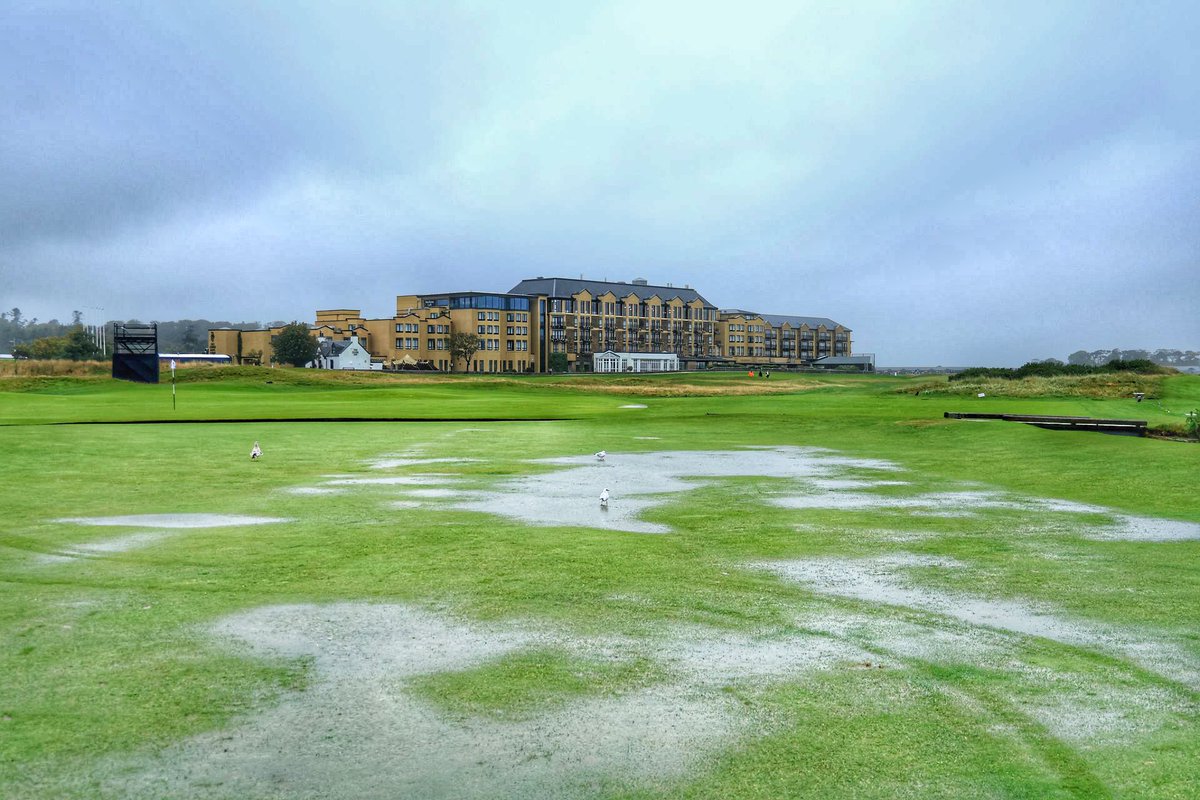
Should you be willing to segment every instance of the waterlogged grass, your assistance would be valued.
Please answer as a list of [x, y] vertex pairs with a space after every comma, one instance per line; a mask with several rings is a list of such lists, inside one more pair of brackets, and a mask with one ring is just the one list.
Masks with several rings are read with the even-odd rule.
[[[964, 567], [911, 566], [896, 578], [942, 594], [1040, 604], [1061, 618], [1130, 632], [1200, 662], [1198, 543], [1097, 540], [1086, 533], [1112, 516], [991, 507], [963, 517], [921, 515], [904, 508], [784, 508], [772, 501], [801, 490], [784, 480], [742, 476], [707, 482], [644, 513], [674, 532], [650, 536], [569, 526], [530, 526], [496, 514], [454, 510], [450, 499], [418, 498], [414, 509], [394, 510], [418, 485], [330, 485], [334, 477], [445, 475], [458, 489], [487, 492], [504, 479], [556, 469], [530, 459], [608, 451], [615, 470], [623, 453], [794, 445], [895, 462], [898, 472], [846, 469], [841, 478], [903, 480], [905, 484], [856, 490], [888, 501], [935, 492], [980, 490], [1085, 502], [1128, 513], [1200, 522], [1196, 445], [941, 419], [942, 411], [979, 409], [1173, 419], [1179, 408], [1200, 399], [1200, 378], [1169, 377], [1156, 404], [1093, 397], [957, 398], [896, 393], [905, 379], [771, 377], [786, 393], [696, 395], [691, 388], [761, 386], [745, 376], [678, 376], [605, 386], [598, 378], [357, 382], [267, 370], [181, 384], [179, 404], [193, 418], [281, 418], [273, 423], [61, 426], [43, 422], [170, 418], [169, 388], [69, 379], [0, 395], [0, 635], [0, 793], [6, 797], [119, 797], [146, 755], [212, 731], [231, 730], [282, 704], [302, 704], [321, 674], [312, 657], [255, 652], [211, 633], [217, 621], [265, 607], [295, 604], [405, 604], [500, 627], [526, 624], [581, 647], [536, 646], [414, 678], [405, 689], [451, 721], [516, 720], [528, 726], [600, 697], [613, 701], [678, 682], [667, 653], [732, 637], [773, 643], [803, 636], [857, 648], [867, 655], [828, 657], [811, 668], [759, 679], [728, 677], [713, 700], [739, 719], [735, 734], [679, 771], [629, 777], [605, 761], [593, 797], [1190, 797], [1200, 780], [1196, 689], [1102, 650], [946, 622], [924, 611], [835, 596], [758, 569], [760, 562], [837, 559], [873, 564], [897, 554], [953, 560]], [[80, 550], [143, 530], [61, 523], [58, 518], [167, 513], [246, 514], [291, 520], [263, 526], [177, 529], [131, 549]], [[286, 418], [305, 417], [572, 417], [563, 422], [293, 423]], [[330, 721], [327, 735], [351, 759], [360, 731]], [[379, 470], [368, 462], [386, 456], [450, 460]], [[644, 409], [620, 409], [622, 388], [649, 387]], [[620, 658], [587, 643], [612, 640], [636, 645]], [[910, 653], [913, 637], [932, 636], [928, 652]], [[250, 463], [249, 446], [257, 438], [267, 454]], [[938, 650], [932, 643], [952, 634], [958, 649]], [[337, 493], [292, 494], [296, 487]]]
[[652, 683], [661, 676], [661, 669], [648, 659], [641, 658], [619, 661], [603, 661], [577, 658], [568, 653], [552, 650], [532, 650], [505, 656], [478, 668], [426, 676], [415, 681], [408, 687], [418, 696], [436, 703], [442, 710], [456, 717], [474, 717], [526, 719], [534, 714], [561, 708], [570, 700], [593, 695], [611, 695]]

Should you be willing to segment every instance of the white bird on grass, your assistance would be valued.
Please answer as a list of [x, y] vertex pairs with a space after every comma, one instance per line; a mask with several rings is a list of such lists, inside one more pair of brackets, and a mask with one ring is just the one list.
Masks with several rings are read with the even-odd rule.
[[602, 450], [594, 454], [598, 461], [602, 461], [606, 458], [607, 454], [605, 450]]
[[599, 497], [601, 507], [607, 508], [609, 499], [609, 489], [605, 488], [601, 493]]

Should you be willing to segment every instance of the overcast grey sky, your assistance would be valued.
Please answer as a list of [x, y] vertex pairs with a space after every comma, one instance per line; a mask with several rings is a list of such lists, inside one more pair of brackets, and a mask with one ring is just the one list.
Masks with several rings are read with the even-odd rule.
[[1172, 2], [629, 2], [30, 2], [0, 2], [0, 307], [47, 319], [83, 309], [89, 318], [311, 320], [316, 307], [359, 307], [369, 316], [391, 316], [397, 293], [505, 289], [537, 274], [691, 285], [717, 306], [830, 317], [854, 329], [856, 350], [876, 353], [880, 364], [1008, 364], [1100, 347], [1200, 347], [1200, 4]]

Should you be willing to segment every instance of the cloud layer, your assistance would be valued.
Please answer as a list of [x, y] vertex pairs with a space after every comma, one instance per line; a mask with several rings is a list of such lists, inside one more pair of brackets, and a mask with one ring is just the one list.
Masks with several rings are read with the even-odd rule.
[[369, 316], [387, 315], [398, 292], [508, 288], [526, 276], [553, 275], [690, 283], [717, 305], [832, 317], [855, 329], [856, 350], [875, 351], [882, 364], [1009, 363], [1100, 347], [1198, 347], [1200, 332], [1189, 290], [1200, 267], [1199, 57], [1200, 15], [1191, 4], [719, 4], [614, 2], [591, 4], [414, 3], [246, 5], [10, 3], [0, 13], [0, 229], [0, 305], [47, 319], [87, 306], [95, 318], [309, 318], [317, 307], [361, 307]]

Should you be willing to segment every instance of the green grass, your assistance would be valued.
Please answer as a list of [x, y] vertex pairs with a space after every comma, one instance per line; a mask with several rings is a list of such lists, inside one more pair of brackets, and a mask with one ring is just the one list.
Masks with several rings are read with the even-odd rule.
[[[558, 639], [394, 686], [468, 728], [495, 719], [528, 726], [596, 699], [619, 698], [680, 679], [665, 651], [677, 636], [826, 637], [863, 648], [886, 669], [864, 668], [853, 659], [785, 680], [733, 682], [726, 689], [751, 726], [679, 773], [634, 780], [617, 773], [597, 779], [594, 795], [618, 797], [1191, 797], [1200, 780], [1195, 689], [1108, 653], [1037, 638], [1011, 637], [1011, 653], [985, 665], [945, 654], [913, 658], [868, 627], [831, 635], [813, 621], [849, 614], [886, 624], [931, 625], [926, 613], [820, 594], [747, 566], [755, 562], [815, 558], [872, 559], [900, 552], [956, 559], [968, 569], [911, 568], [904, 575], [929, 590], [1047, 605], [1063, 617], [1161, 639], [1200, 665], [1200, 542], [1099, 541], [1079, 535], [1091, 515], [993, 508], [970, 517], [926, 517], [899, 510], [788, 510], [766, 502], [789, 482], [745, 476], [719, 481], [644, 514], [676, 532], [645, 536], [590, 528], [531, 526], [503, 517], [430, 505], [410, 514], [384, 510], [396, 486], [363, 487], [342, 494], [294, 495], [282, 489], [320, 485], [328, 474], [375, 474], [364, 461], [421, 447], [428, 456], [481, 460], [393, 470], [394, 474], [450, 471], [469, 489], [551, 469], [528, 460], [609, 450], [615, 463], [622, 453], [794, 445], [896, 462], [909, 485], [872, 490], [892, 498], [959, 489], [964, 481], [1012, 493], [1102, 505], [1119, 512], [1200, 522], [1195, 480], [1200, 448], [1182, 442], [1052, 432], [1010, 423], [944, 420], [942, 412], [972, 410], [1144, 418], [1168, 428], [1200, 400], [1200, 377], [1168, 377], [1153, 403], [1105, 397], [954, 397], [910, 392], [920, 381], [886, 377], [773, 375], [769, 394], [738, 394], [766, 384], [735, 374], [626, 379], [544, 377], [423, 381], [332, 376], [292, 370], [183, 371], [173, 412], [169, 385], [141, 386], [90, 378], [7, 379], [0, 392], [0, 797], [121, 797], [120, 780], [138, 758], [207, 732], [232, 729], [282, 703], [311, 694], [322, 676], [312, 657], [250, 652], [210, 635], [215, 621], [271, 605], [354, 603], [404, 603], [477, 624], [555, 631]], [[58, 517], [191, 512], [289, 517], [284, 525], [178, 530], [144, 547], [57, 560], [45, 558], [141, 530], [63, 525]], [[1042, 717], [1063, 691], [1074, 703], [1148, 692], [1147, 722], [1112, 739], [1072, 739]], [[514, 419], [510, 422], [298, 423], [304, 418]], [[185, 424], [59, 425], [54, 423], [195, 419]], [[246, 458], [253, 440], [264, 442], [263, 462]]]

